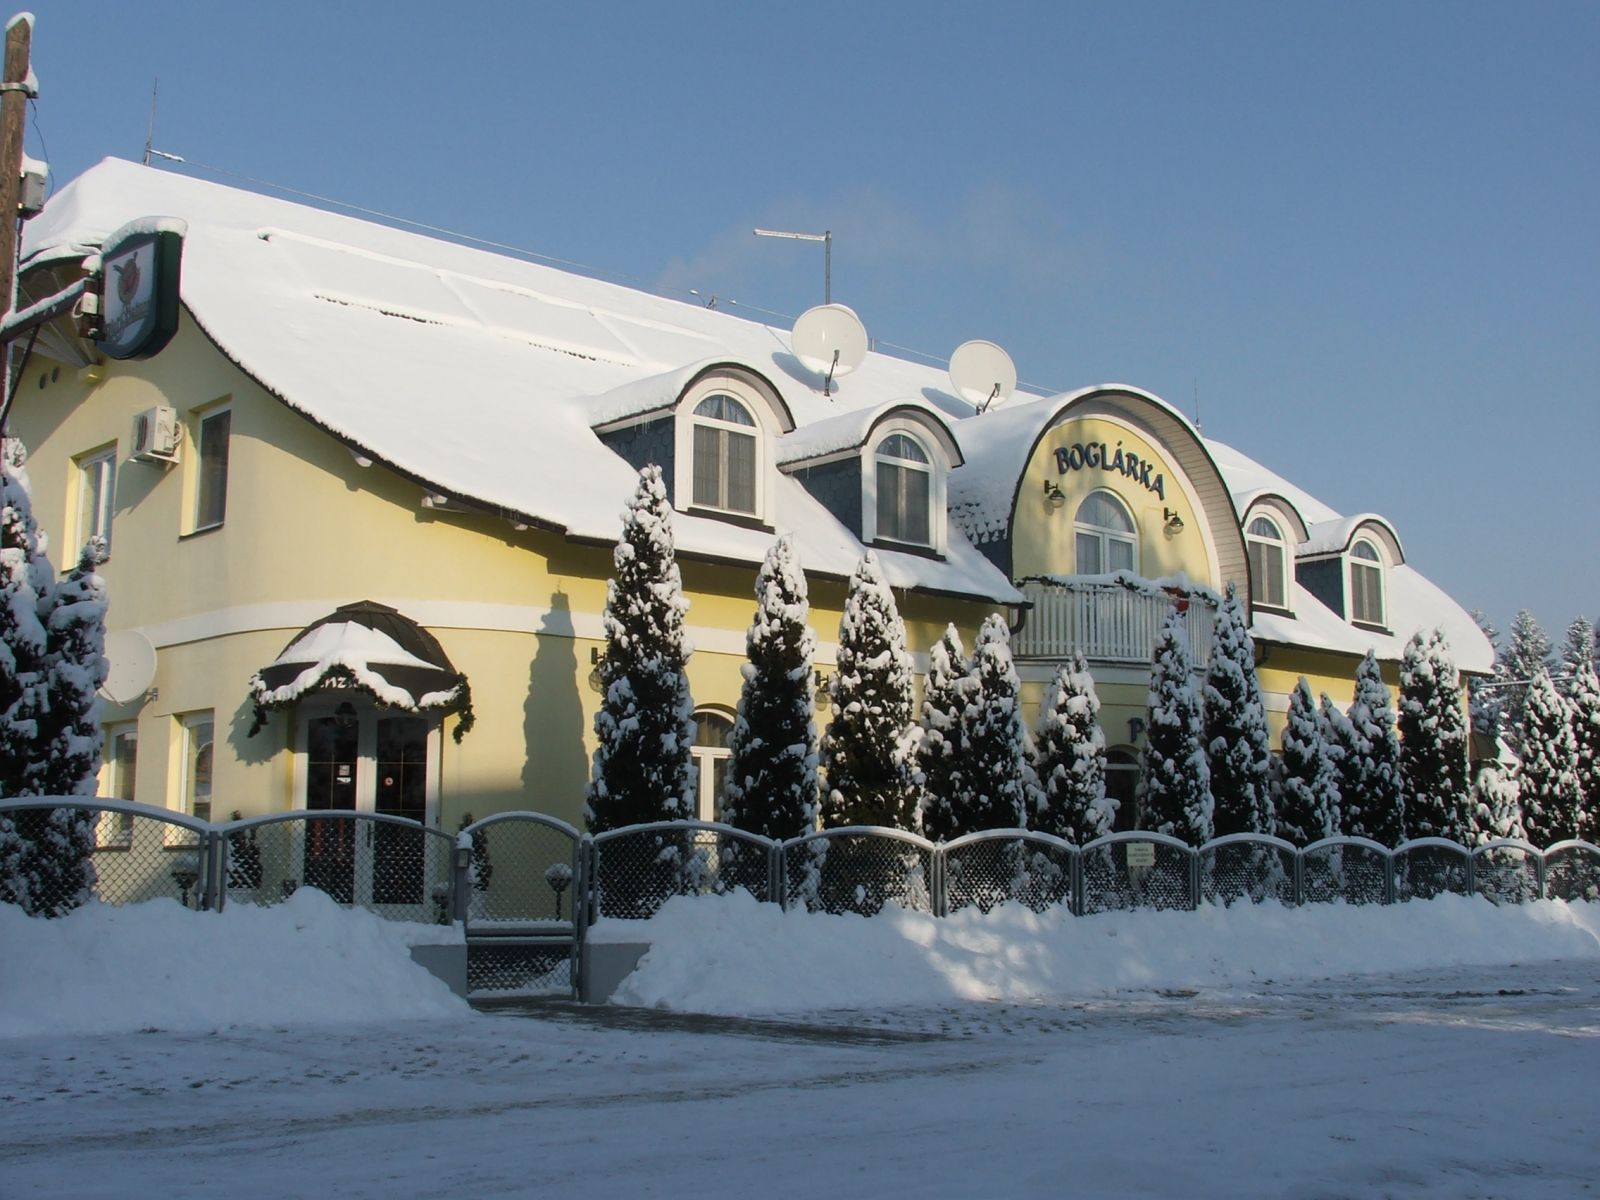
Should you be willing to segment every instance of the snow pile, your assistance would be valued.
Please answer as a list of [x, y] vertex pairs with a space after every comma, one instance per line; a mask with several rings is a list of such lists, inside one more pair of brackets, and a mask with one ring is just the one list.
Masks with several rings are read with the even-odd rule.
[[302, 888], [276, 908], [231, 905], [221, 913], [196, 913], [166, 899], [123, 907], [91, 904], [55, 921], [29, 917], [14, 905], [0, 904], [0, 946], [4, 947], [0, 984], [0, 1038], [155, 1030], [192, 1032], [239, 1026], [298, 1027], [432, 1017], [462, 1020], [471, 1010], [440, 981], [410, 960], [408, 945], [415, 942], [460, 939], [459, 927], [391, 923], [362, 910], [344, 910], [316, 888]]
[[1010, 904], [984, 915], [971, 909], [940, 919], [890, 908], [871, 919], [782, 910], [741, 893], [729, 897], [674, 899], [650, 922], [604, 921], [590, 931], [592, 940], [650, 942], [651, 950], [613, 998], [618, 1003], [732, 1015], [938, 1004], [978, 1000], [1041, 1002], [1135, 990], [1184, 988], [1249, 989], [1274, 981], [1505, 963], [1505, 987], [1527, 986], [1538, 978], [1537, 962], [1568, 958], [1600, 959], [1600, 905], [1541, 902], [1498, 908], [1481, 899], [1450, 896], [1393, 906], [1239, 906], [1187, 912], [1132, 912], [1079, 918], [1061, 911], [1041, 914]]

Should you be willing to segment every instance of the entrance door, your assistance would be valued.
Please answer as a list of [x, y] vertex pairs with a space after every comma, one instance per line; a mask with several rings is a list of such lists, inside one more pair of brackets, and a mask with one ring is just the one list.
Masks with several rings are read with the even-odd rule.
[[[428, 718], [407, 714], [394, 714], [345, 700], [332, 707], [314, 705], [303, 717], [305, 808], [313, 810], [340, 810], [402, 817], [427, 825], [436, 805], [437, 728]], [[339, 903], [404, 908], [420, 919], [427, 918], [427, 836], [420, 830], [374, 821], [312, 821], [304, 844], [303, 883], [322, 889]]]

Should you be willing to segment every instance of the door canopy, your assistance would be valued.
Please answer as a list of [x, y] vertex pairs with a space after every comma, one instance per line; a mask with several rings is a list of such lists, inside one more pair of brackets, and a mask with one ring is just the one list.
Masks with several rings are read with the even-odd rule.
[[289, 706], [306, 694], [354, 691], [365, 693], [381, 706], [419, 713], [457, 713], [461, 717], [453, 734], [458, 742], [473, 722], [469, 683], [464, 675], [455, 669], [435, 637], [393, 608], [367, 600], [341, 607], [300, 631], [274, 660], [253, 675], [249, 685], [256, 708], [250, 734], [258, 732], [270, 711]]

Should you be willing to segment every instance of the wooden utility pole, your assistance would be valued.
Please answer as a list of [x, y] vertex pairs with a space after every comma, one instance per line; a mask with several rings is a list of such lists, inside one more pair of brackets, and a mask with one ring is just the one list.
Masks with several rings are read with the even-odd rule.
[[0, 92], [0, 295], [7, 313], [15, 308], [19, 197], [24, 145], [26, 106], [31, 90], [30, 75], [31, 36], [33, 19], [30, 13], [12, 17], [6, 29], [3, 77], [3, 88]]

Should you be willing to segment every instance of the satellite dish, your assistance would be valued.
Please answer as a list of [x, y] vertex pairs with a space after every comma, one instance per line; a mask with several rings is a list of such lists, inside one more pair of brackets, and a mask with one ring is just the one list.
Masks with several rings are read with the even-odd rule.
[[139, 699], [147, 692], [154, 678], [156, 663], [156, 650], [149, 638], [142, 633], [134, 630], [108, 632], [105, 639], [105, 653], [109, 663], [106, 679], [99, 689], [101, 694], [113, 703], [124, 704]]
[[846, 375], [862, 364], [868, 349], [868, 339], [864, 325], [852, 310], [841, 304], [826, 304], [809, 309], [796, 320], [791, 337], [792, 348], [799, 361], [810, 370], [825, 377], [824, 394], [828, 396], [833, 377]]
[[1013, 361], [1007, 352], [999, 346], [986, 340], [971, 340], [958, 347], [950, 359], [949, 376], [959, 396], [975, 406], [979, 413], [1004, 403], [1016, 388], [1017, 372]]

